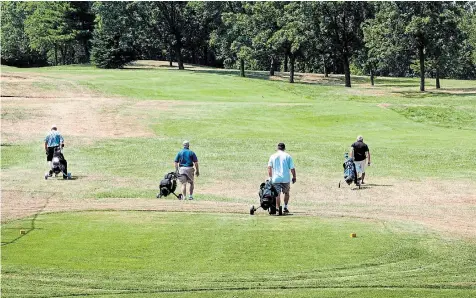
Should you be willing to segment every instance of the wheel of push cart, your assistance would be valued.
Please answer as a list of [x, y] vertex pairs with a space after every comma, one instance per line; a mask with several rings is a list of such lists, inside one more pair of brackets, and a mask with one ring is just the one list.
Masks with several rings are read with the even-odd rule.
[[271, 215], [275, 215], [276, 213], [276, 207], [274, 206], [270, 206], [268, 210], [270, 216]]
[[183, 195], [181, 194], [179, 194], [178, 197], [179, 200], [182, 200], [183, 199]]
[[67, 179], [72, 179], [72, 174], [71, 173], [67, 173]]
[[338, 187], [339, 189], [341, 185], [341, 182], [339, 180]]
[[157, 193], [156, 198], [160, 198], [161, 196], [161, 194], [159, 193]]
[[255, 209], [253, 205], [250, 207], [250, 215], [253, 215], [255, 211]]
[[48, 179], [48, 175], [47, 172], [44, 176], [44, 179], [47, 180]]

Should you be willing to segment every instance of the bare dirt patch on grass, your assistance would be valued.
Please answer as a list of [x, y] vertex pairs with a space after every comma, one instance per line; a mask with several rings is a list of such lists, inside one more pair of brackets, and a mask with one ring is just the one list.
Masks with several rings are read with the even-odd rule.
[[[294, 216], [346, 217], [364, 220], [376, 220], [384, 223], [393, 222], [409, 224], [414, 223], [417, 229], [427, 228], [439, 233], [470, 238], [476, 238], [476, 222], [474, 218], [476, 202], [476, 187], [474, 183], [467, 181], [444, 182], [430, 179], [419, 182], [384, 179], [377, 179], [372, 182], [369, 178], [369, 183], [360, 189], [345, 185], [338, 188], [337, 183], [328, 181], [316, 185], [314, 181], [302, 181], [292, 186], [290, 208]], [[248, 214], [250, 205], [260, 206], [257, 194], [258, 186], [252, 183], [244, 185], [226, 182], [228, 183], [215, 183], [211, 186], [197, 186], [196, 201], [180, 201], [171, 196], [156, 200], [151, 192], [151, 199], [129, 198], [82, 199], [70, 199], [45, 193], [7, 191], [2, 194], [2, 222], [33, 215], [41, 209], [42, 213], [94, 210], [181, 212], [230, 213]], [[209, 195], [226, 198], [232, 202], [201, 200], [199, 195]], [[268, 216], [265, 211], [259, 210], [255, 216]], [[48, 206], [41, 208], [48, 198]]]
[[63, 135], [72, 136], [80, 136], [88, 138], [137, 137], [153, 136], [152, 131], [142, 125], [134, 114], [133, 109], [135, 102], [120, 98], [107, 98], [94, 93], [81, 86], [65, 81], [57, 82], [51, 79], [34, 77], [22, 74], [25, 80], [36, 81], [41, 85], [46, 83], [55, 87], [49, 91], [28, 83], [16, 84], [5, 83], [2, 89], [2, 142], [18, 142], [37, 139], [48, 131], [52, 123], [56, 124]]

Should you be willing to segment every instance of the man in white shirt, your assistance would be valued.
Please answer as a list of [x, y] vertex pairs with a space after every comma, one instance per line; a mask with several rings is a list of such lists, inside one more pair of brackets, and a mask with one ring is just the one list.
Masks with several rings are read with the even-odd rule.
[[278, 193], [276, 200], [276, 209], [280, 210], [281, 201], [280, 198], [282, 192], [284, 195], [284, 213], [289, 213], [288, 206], [290, 195], [290, 184], [291, 180], [290, 173], [291, 172], [293, 177], [292, 179], [292, 183], [296, 183], [296, 173], [293, 160], [289, 154], [285, 152], [285, 143], [279, 143], [277, 147], [277, 152], [272, 155], [271, 156], [268, 163], [268, 174], [272, 182]]

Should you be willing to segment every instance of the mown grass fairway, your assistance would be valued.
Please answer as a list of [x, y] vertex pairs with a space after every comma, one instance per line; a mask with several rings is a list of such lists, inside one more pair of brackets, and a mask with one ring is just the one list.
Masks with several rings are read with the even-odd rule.
[[[447, 289], [446, 293], [462, 294], [461, 289], [471, 289], [471, 285], [460, 285], [461, 280], [470, 280], [474, 275], [474, 257], [476, 250], [474, 246], [442, 240], [436, 235], [406, 230], [404, 225], [397, 232], [380, 223], [340, 219], [325, 220], [309, 217], [292, 217], [278, 218], [240, 215], [139, 212], [87, 212], [44, 215], [37, 217], [31, 234], [16, 241], [18, 228], [29, 224], [27, 220], [11, 223], [4, 228], [2, 241], [15, 241], [3, 247], [4, 294], [26, 293], [24, 284], [41, 296], [67, 296], [73, 294], [88, 294], [101, 295], [182, 292], [203, 292], [211, 296], [220, 294], [214, 291], [229, 290], [228, 295], [232, 296], [234, 292], [247, 296], [260, 297], [264, 289], [286, 293], [285, 289], [290, 289], [293, 296], [305, 296], [319, 289], [336, 296], [346, 289], [368, 297], [367, 289], [380, 289], [391, 288], [398, 293], [412, 293], [416, 288], [438, 298], [440, 289]], [[358, 238], [349, 238], [349, 231], [357, 232]]]
[[[375, 87], [371, 88], [365, 78], [355, 76], [351, 90], [343, 87], [339, 76], [297, 75], [301, 83], [287, 84], [282, 73], [273, 81], [261, 72], [248, 73], [252, 78], [239, 78], [236, 72], [192, 67], [184, 72], [157, 66], [149, 69], [101, 70], [84, 66], [17, 69], [2, 66], [2, 287], [2, 297], [62, 297], [66, 296], [123, 297], [433, 297], [473, 297], [476, 293], [476, 194], [475, 169], [471, 164], [476, 152], [476, 82], [470, 81], [442, 80], [442, 90], [429, 89], [426, 93], [418, 93], [418, 79], [377, 78]], [[292, 186], [290, 208], [293, 216], [271, 217], [261, 210], [249, 216], [249, 204], [258, 205], [258, 186], [266, 177], [266, 162], [280, 140], [285, 143], [296, 164], [298, 182]], [[158, 184], [164, 174], [173, 170], [173, 159], [184, 139], [188, 139], [201, 164], [201, 174], [197, 181], [195, 201], [178, 201], [172, 196], [160, 200], [155, 198]], [[373, 165], [368, 170], [368, 184], [360, 190], [336, 187], [342, 175], [343, 154], [361, 133], [371, 149]], [[75, 180], [43, 180], [46, 165], [42, 140], [52, 123], [56, 123], [66, 142], [65, 156]], [[358, 238], [348, 237], [354, 231]]]

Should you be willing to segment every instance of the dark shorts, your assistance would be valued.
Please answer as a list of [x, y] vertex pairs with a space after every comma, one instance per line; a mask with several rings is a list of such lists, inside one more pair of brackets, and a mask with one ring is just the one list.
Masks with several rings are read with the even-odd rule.
[[52, 161], [53, 155], [55, 151], [55, 149], [59, 147], [60, 146], [57, 146], [53, 147], [48, 147], [47, 150], [47, 161]]
[[287, 183], [273, 183], [273, 185], [277, 191], [279, 195], [281, 193], [285, 194], [288, 194], [290, 190], [290, 184], [289, 182]]

